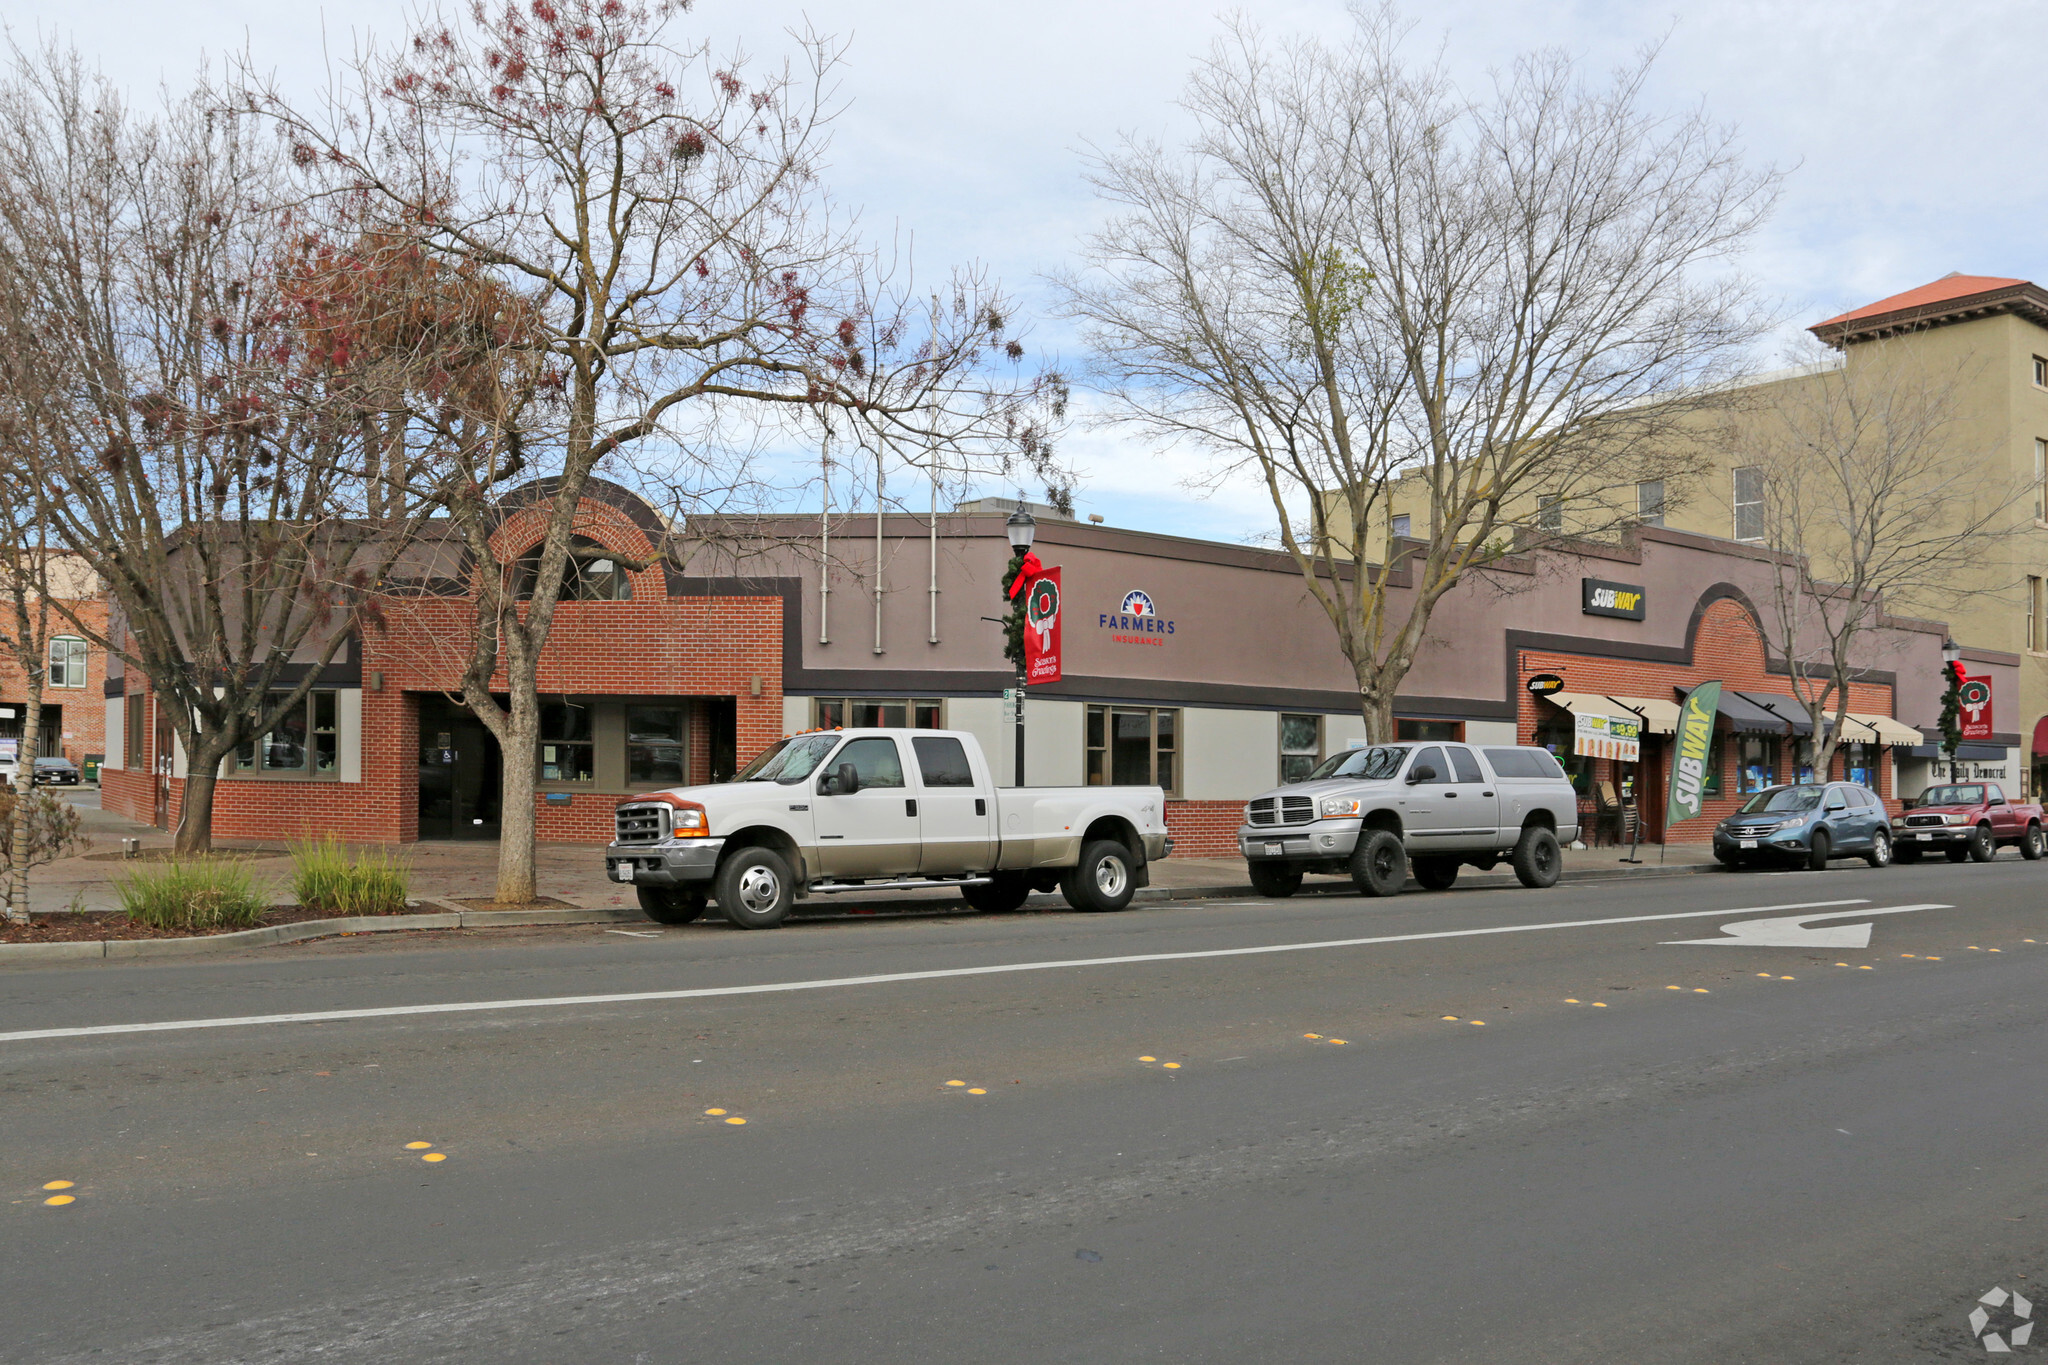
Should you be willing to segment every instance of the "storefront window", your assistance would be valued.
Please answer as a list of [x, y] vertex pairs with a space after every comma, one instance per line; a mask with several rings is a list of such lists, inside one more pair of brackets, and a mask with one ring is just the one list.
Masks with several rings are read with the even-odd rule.
[[679, 785], [685, 781], [685, 744], [684, 711], [678, 707], [628, 707], [626, 711], [628, 778], [632, 785]]
[[1583, 797], [1589, 793], [1593, 760], [1576, 755], [1574, 751], [1574, 721], [1568, 713], [1559, 717], [1547, 718], [1539, 724], [1535, 739], [1536, 744], [1551, 753], [1572, 783], [1574, 790]]
[[814, 725], [821, 729], [844, 728], [905, 728], [944, 729], [942, 702], [936, 699], [886, 698], [821, 698], [814, 699]]
[[1402, 742], [1455, 741], [1463, 741], [1463, 723], [1458, 721], [1425, 720], [1396, 718], [1397, 740]]
[[1776, 784], [1777, 742], [1774, 738], [1758, 736], [1742, 736], [1737, 739], [1740, 782], [1739, 791], [1744, 794], [1756, 792]]
[[1844, 746], [1847, 780], [1877, 791], [1878, 746], [1874, 744], [1853, 742]]
[[1322, 718], [1316, 715], [1282, 714], [1279, 719], [1280, 737], [1280, 780], [1284, 783], [1295, 783], [1307, 778], [1321, 758], [1321, 738]]
[[1171, 794], [1177, 792], [1178, 711], [1170, 709], [1100, 706], [1088, 707], [1085, 736], [1086, 758], [1086, 780], [1089, 785], [1157, 785]]
[[309, 693], [301, 702], [282, 714], [271, 731], [259, 740], [246, 741], [237, 747], [236, 770], [240, 773], [332, 773], [338, 770], [338, 697], [334, 691], [322, 690]]
[[1799, 784], [1809, 784], [1815, 781], [1813, 763], [1816, 750], [1812, 740], [1802, 738], [1793, 741], [1795, 782]]
[[543, 704], [540, 710], [540, 780], [544, 782], [591, 782], [594, 778], [591, 707], [564, 702]]

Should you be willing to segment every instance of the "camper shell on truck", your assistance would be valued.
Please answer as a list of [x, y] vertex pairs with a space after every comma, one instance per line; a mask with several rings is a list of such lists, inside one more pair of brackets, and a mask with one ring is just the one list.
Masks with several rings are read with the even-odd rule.
[[977, 739], [969, 732], [914, 729], [852, 729], [807, 732], [782, 739], [726, 783], [667, 789], [624, 799], [615, 810], [615, 839], [605, 851], [608, 878], [635, 886], [642, 909], [660, 923], [686, 923], [700, 917], [711, 902], [738, 928], [779, 926], [799, 898], [841, 891], [957, 887], [970, 906], [992, 912], [1016, 910], [1033, 890], [1059, 890], [1077, 910], [1120, 910], [1149, 879], [1149, 864], [1171, 852], [1159, 787], [997, 788]]
[[1263, 896], [1290, 897], [1308, 872], [1350, 875], [1364, 895], [1392, 895], [1403, 888], [1410, 865], [1419, 884], [1436, 891], [1452, 886], [1462, 865], [1488, 870], [1507, 860], [1525, 887], [1551, 887], [1561, 872], [1560, 843], [1578, 838], [1578, 797], [1551, 753], [1537, 747], [1418, 742], [1363, 747], [1331, 755], [1302, 781], [1259, 796], [1248, 804], [1238, 838], [1254, 886]]

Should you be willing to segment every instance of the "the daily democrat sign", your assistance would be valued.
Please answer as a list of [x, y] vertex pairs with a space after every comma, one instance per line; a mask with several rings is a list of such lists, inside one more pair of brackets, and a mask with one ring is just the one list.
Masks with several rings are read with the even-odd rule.
[[1681, 705], [1674, 740], [1675, 748], [1666, 821], [1667, 827], [1701, 815], [1722, 683], [1716, 680], [1700, 684], [1689, 693]]
[[1645, 620], [1645, 589], [1640, 585], [1625, 584], [1585, 577], [1582, 581], [1582, 613], [1640, 621]]

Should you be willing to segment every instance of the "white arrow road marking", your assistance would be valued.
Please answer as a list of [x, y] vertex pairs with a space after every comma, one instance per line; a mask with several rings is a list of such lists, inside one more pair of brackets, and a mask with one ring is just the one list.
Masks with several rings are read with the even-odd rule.
[[277, 1014], [0, 1032], [0, 1042], [440, 1014], [551, 1007], [569, 1007], [779, 993], [983, 975], [1333, 949], [1381, 944], [1710, 917], [1731, 913], [1746, 914], [1868, 904], [1867, 899], [1844, 899], [1733, 910], [1698, 911], [1569, 921], [1210, 950], [1004, 964], [827, 979], [648, 992], [424, 1004]]
[[1807, 922], [1949, 908], [1946, 904], [1931, 903], [1857, 910], [1753, 919], [1721, 925], [1724, 937], [1666, 942], [1666, 946], [1698, 945], [1849, 948], [1859, 949], [1868, 947], [1873, 927], [1869, 923], [1813, 928], [1805, 927]]

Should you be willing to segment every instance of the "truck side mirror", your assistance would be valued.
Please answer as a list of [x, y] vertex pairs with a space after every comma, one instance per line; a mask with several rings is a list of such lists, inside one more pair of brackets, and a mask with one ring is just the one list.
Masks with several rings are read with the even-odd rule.
[[861, 788], [857, 770], [852, 763], [842, 763], [837, 766], [836, 770], [827, 776], [822, 785], [823, 794], [853, 794]]
[[1431, 765], [1423, 764], [1411, 768], [1406, 778], [1407, 783], [1411, 785], [1437, 780], [1437, 772]]

